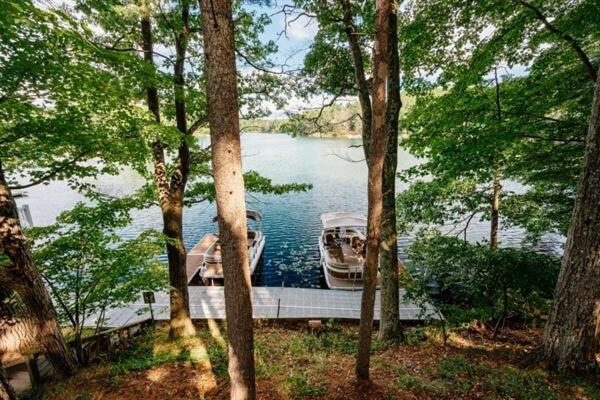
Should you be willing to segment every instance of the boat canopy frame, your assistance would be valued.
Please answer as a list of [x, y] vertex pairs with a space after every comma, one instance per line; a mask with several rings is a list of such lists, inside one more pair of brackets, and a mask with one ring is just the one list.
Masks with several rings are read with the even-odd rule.
[[367, 218], [363, 214], [356, 212], [329, 212], [321, 214], [321, 221], [324, 229], [328, 229], [342, 227], [367, 227]]

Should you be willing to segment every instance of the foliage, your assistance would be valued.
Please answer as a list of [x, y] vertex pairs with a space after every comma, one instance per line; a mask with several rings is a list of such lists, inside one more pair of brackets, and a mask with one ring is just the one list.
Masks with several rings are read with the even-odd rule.
[[469, 243], [454, 237], [443, 236], [436, 232], [421, 233], [421, 235], [408, 251], [410, 259], [408, 266], [415, 278], [409, 290], [409, 296], [416, 298], [429, 295], [433, 289], [435, 302], [450, 323], [468, 322], [474, 319], [488, 320], [511, 317], [521, 320], [529, 320], [539, 318], [547, 312], [552, 296], [559, 270], [559, 260], [550, 256], [523, 249], [503, 248], [492, 250], [487, 246]]
[[[101, 173], [115, 173], [119, 163], [137, 164], [146, 151], [138, 138], [147, 127], [147, 118], [131, 97], [139, 88], [135, 81], [127, 80], [112, 64], [112, 59], [90, 43], [91, 31], [79, 25], [69, 16], [59, 9], [40, 9], [28, 0], [14, 0], [4, 4], [1, 19], [0, 56], [0, 154], [2, 165], [12, 186], [34, 184], [53, 179], [69, 180], [72, 185], [76, 177], [94, 177]], [[124, 61], [120, 68], [135, 70], [136, 66]], [[88, 162], [100, 156], [103, 163]]]
[[142, 291], [156, 291], [166, 287], [166, 269], [157, 258], [161, 251], [161, 246], [164, 240], [161, 235], [154, 231], [143, 232], [136, 239], [124, 240], [118, 234], [118, 229], [125, 227], [132, 221], [129, 213], [135, 202], [128, 198], [116, 200], [108, 199], [99, 200], [94, 206], [78, 203], [72, 210], [61, 213], [54, 224], [49, 226], [32, 228], [27, 232], [34, 241], [34, 258], [47, 283], [51, 290], [62, 320], [72, 325], [81, 363], [86, 361], [81, 348], [81, 343], [84, 327], [94, 323], [93, 318], [101, 322], [105, 309], [121, 306], [136, 299]]
[[[409, 3], [403, 13], [405, 23], [401, 24], [402, 64], [406, 90], [419, 96], [416, 105], [401, 123], [407, 135], [401, 144], [414, 154], [427, 159], [423, 164], [406, 172], [402, 177], [413, 185], [400, 200], [405, 211], [400, 215], [403, 228], [410, 230], [415, 224], [463, 224], [474, 216], [488, 220], [490, 212], [493, 179], [519, 184], [516, 189], [507, 185], [501, 193], [500, 212], [504, 226], [517, 225], [526, 228], [532, 241], [547, 232], [566, 234], [583, 154], [583, 144], [592, 96], [592, 83], [580, 58], [565, 35], [569, 36], [594, 63], [600, 53], [597, 37], [597, 20], [593, 17], [598, 11], [590, 1], [567, 2], [558, 0], [549, 1], [473, 2], [422, 0]], [[538, 12], [550, 21], [551, 28], [541, 21]], [[429, 75], [429, 82], [422, 80], [423, 75]]]
[[339, 102], [323, 109], [309, 110], [305, 110], [296, 114], [292, 114], [285, 122], [281, 124], [279, 129], [283, 132], [296, 136], [322, 135], [323, 134], [335, 136], [360, 135], [361, 125], [359, 104], [355, 101], [343, 103]]
[[[163, 143], [170, 165], [166, 169], [171, 172], [177, 167], [177, 152], [182, 141], [186, 141], [192, 154], [192, 162], [187, 203], [191, 204], [203, 200], [213, 192], [209, 152], [199, 147], [196, 137], [183, 135], [175, 126], [173, 71], [174, 57], [157, 52], [158, 68], [149, 68], [139, 55], [136, 46], [141, 41], [139, 25], [139, 6], [134, 2], [102, 2], [78, 1], [73, 8], [40, 8], [28, 0], [9, 1], [0, 21], [4, 29], [0, 41], [0, 151], [2, 165], [13, 187], [46, 182], [53, 179], [67, 180], [77, 188], [92, 189], [81, 178], [95, 177], [104, 173], [117, 174], [123, 165], [129, 165], [147, 179], [147, 186], [140, 192], [148, 202], [155, 202], [157, 194], [150, 164], [152, 157], [152, 143], [159, 139]], [[199, 18], [197, 4], [191, 1], [190, 24], [193, 33], [188, 44], [188, 58], [186, 62], [186, 111], [189, 124], [203, 125], [206, 118], [206, 101], [202, 84], [202, 39], [197, 37]], [[271, 66], [266, 58], [277, 49], [273, 42], [262, 43], [258, 37], [270, 19], [266, 16], [243, 8], [237, 4], [237, 49], [242, 61], [259, 68]], [[253, 111], [248, 116], [261, 116], [259, 103], [267, 97], [275, 102], [278, 90], [284, 90], [279, 78], [257, 69], [255, 73], [243, 75], [240, 79], [240, 97], [242, 105]], [[181, 3], [167, 5], [153, 4], [158, 7], [153, 17], [155, 46], [174, 47], [174, 32], [181, 29]], [[147, 84], [153, 84], [158, 88], [163, 124], [157, 124], [142, 102]]]

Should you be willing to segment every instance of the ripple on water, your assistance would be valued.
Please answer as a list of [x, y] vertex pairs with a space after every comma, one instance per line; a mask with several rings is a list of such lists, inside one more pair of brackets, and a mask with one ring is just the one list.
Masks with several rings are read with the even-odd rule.
[[[277, 183], [303, 182], [313, 184], [313, 190], [303, 193], [269, 196], [256, 195], [248, 198], [248, 207], [260, 210], [264, 216], [262, 228], [267, 239], [262, 260], [253, 279], [256, 286], [270, 286], [324, 287], [323, 275], [319, 265], [318, 237], [320, 233], [320, 214], [330, 211], [356, 211], [366, 213], [366, 196], [367, 170], [364, 162], [351, 162], [347, 159], [359, 160], [363, 158], [362, 149], [348, 147], [358, 141], [349, 139], [293, 138], [280, 134], [246, 134], [242, 136], [244, 170], [255, 170]], [[50, 185], [28, 190], [29, 196], [18, 201], [30, 204], [35, 224], [50, 224], [59, 212], [68, 209], [81, 198], [58, 181]], [[197, 204], [185, 210], [183, 234], [186, 247], [191, 248], [203, 235], [217, 229], [211, 220], [215, 213], [215, 206], [210, 204]], [[159, 209], [155, 207], [133, 213], [134, 224], [120, 232], [124, 238], [132, 238], [147, 228], [162, 229], [162, 220]], [[109, 185], [119, 191], [126, 192], [132, 187], [139, 186], [140, 178], [128, 173], [117, 177], [107, 177], [105, 182], [100, 178], [99, 183]], [[489, 222], [473, 223], [469, 236], [470, 240], [479, 241], [488, 236]], [[524, 233], [516, 228], [501, 232], [500, 238], [505, 245], [514, 245], [520, 243]], [[399, 170], [415, 165], [418, 161], [407, 153], [399, 151]], [[555, 251], [562, 238], [552, 237], [540, 245], [542, 250]], [[404, 250], [413, 241], [412, 237], [399, 237], [400, 258], [407, 258]], [[167, 260], [164, 254], [160, 259]], [[398, 190], [403, 188], [399, 183]]]

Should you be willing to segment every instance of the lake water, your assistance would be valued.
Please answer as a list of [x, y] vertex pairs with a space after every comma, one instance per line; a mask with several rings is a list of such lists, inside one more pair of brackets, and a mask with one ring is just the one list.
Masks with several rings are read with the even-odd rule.
[[[278, 183], [302, 182], [313, 184], [313, 189], [304, 193], [293, 193], [280, 196], [247, 196], [248, 207], [263, 212], [262, 230], [266, 236], [266, 244], [262, 263], [254, 279], [257, 286], [276, 286], [325, 287], [319, 264], [318, 237], [321, 229], [320, 214], [330, 211], [356, 211], [366, 213], [367, 205], [366, 187], [367, 183], [367, 170], [361, 147], [352, 147], [360, 144], [360, 139], [316, 138], [295, 138], [282, 134], [243, 134], [242, 138], [244, 171], [254, 170]], [[35, 226], [52, 223], [58, 214], [84, 199], [62, 182], [54, 182], [46, 186], [38, 186], [27, 190], [28, 196], [17, 200], [21, 204], [29, 204]], [[191, 248], [206, 233], [218, 229], [211, 221], [215, 213], [215, 205], [206, 203], [192, 206], [184, 211], [184, 239], [187, 248]], [[128, 193], [142, 183], [141, 178], [132, 172], [125, 172], [118, 176], [103, 177], [96, 184], [102, 191], [116, 195]], [[134, 212], [134, 224], [123, 232], [124, 237], [130, 237], [147, 228], [161, 229], [162, 220], [158, 207]], [[469, 240], [484, 240], [489, 234], [489, 222], [473, 223], [469, 233]], [[500, 232], [500, 241], [506, 245], [519, 244], [524, 234], [517, 228]], [[399, 170], [415, 165], [419, 161], [399, 148]], [[401, 258], [405, 257], [403, 251], [411, 241], [411, 237], [400, 237], [399, 241]], [[540, 244], [547, 249], [556, 249], [558, 239], [552, 238]], [[403, 186], [399, 184], [396, 190], [402, 190]], [[204, 142], [208, 142], [208, 138], [199, 138]]]

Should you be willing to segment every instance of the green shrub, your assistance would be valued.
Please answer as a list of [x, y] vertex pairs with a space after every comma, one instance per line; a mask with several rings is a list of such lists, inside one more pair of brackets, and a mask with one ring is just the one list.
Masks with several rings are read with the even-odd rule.
[[409, 296], [418, 300], [427, 297], [432, 292], [430, 284], [435, 283], [434, 301], [450, 323], [468, 322], [474, 319], [488, 320], [493, 318], [512, 317], [524, 320], [538, 319], [548, 311], [560, 266], [559, 259], [551, 256], [524, 249], [505, 248], [491, 249], [486, 245], [472, 244], [455, 237], [442, 236], [439, 232], [421, 234], [408, 251], [410, 261], [408, 265], [415, 278], [409, 290]]

